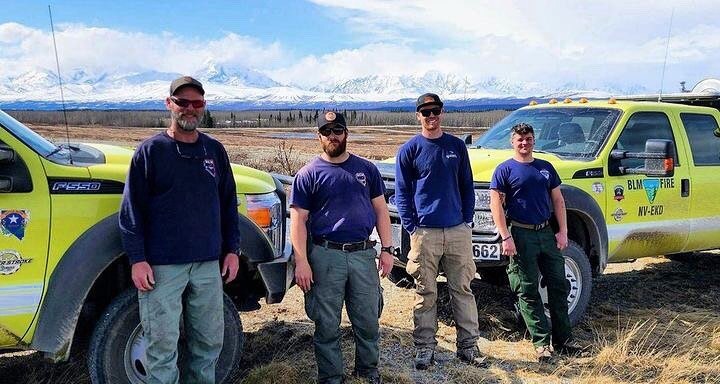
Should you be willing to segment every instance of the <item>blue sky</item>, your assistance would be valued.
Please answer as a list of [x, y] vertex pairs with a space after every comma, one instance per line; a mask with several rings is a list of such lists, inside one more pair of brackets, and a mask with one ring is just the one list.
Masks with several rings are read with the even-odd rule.
[[[659, 90], [670, 28], [670, 48], [666, 65], [665, 86], [675, 88], [682, 79], [691, 85], [707, 77], [720, 77], [720, 21], [716, 0], [543, 1], [428, 0], [194, 1], [72, 1], [51, 1], [63, 69], [82, 68], [92, 73], [158, 71], [192, 73], [200, 71], [210, 63], [231, 68], [252, 68], [283, 83], [310, 86], [318, 83], [367, 76], [421, 75], [430, 71], [456, 74], [476, 83], [491, 78], [554, 84], [572, 83], [591, 87], [640, 85], [652, 90]], [[0, 1], [0, 78], [15, 76], [34, 68], [54, 68], [46, 1]]]

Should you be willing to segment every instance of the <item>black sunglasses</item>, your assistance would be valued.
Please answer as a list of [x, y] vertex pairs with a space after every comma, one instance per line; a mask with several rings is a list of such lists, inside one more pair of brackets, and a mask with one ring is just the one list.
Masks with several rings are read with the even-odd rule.
[[319, 133], [323, 136], [330, 136], [331, 133], [335, 133], [333, 134], [340, 136], [344, 134], [345, 132], [345, 128], [341, 127], [335, 127], [331, 128], [327, 127], [322, 127], [324, 128], [319, 129]]
[[191, 154], [182, 153], [179, 146], [178, 142], [175, 142], [178, 155], [182, 158], [187, 159], [204, 159], [208, 157], [207, 151], [204, 145], [205, 144], [201, 142], [203, 153], [203, 155]]
[[442, 113], [442, 109], [439, 107], [435, 108], [422, 110], [419, 111], [422, 116], [425, 117], [429, 117], [431, 113], [436, 116], [440, 115]]
[[191, 100], [178, 98], [174, 96], [170, 96], [170, 100], [178, 106], [182, 108], [186, 108], [191, 105], [196, 109], [199, 109], [204, 107], [206, 103], [204, 100]]

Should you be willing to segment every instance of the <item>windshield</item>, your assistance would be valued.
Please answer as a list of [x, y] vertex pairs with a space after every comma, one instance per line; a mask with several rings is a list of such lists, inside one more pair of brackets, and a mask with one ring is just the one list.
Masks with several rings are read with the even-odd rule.
[[54, 144], [33, 131], [4, 112], [0, 110], [0, 125], [6, 128], [12, 134], [39, 154], [44, 157], [46, 157], [51, 154], [58, 152], [58, 147]]
[[616, 123], [621, 113], [619, 110], [606, 108], [564, 108], [538, 108], [518, 110], [512, 113], [496, 124], [472, 145], [477, 148], [498, 149], [511, 149], [510, 140], [510, 131], [513, 126], [522, 122], [530, 124], [534, 128], [535, 140], [535, 151], [552, 153], [561, 157], [582, 158], [593, 158], [597, 156], [609, 133]]

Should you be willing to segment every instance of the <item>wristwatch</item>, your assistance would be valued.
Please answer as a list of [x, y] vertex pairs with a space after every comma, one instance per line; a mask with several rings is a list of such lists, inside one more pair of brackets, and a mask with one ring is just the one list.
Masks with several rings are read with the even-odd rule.
[[392, 246], [382, 247], [380, 248], [381, 252], [387, 252], [392, 255], [394, 255], [394, 251], [395, 247], [391, 245]]

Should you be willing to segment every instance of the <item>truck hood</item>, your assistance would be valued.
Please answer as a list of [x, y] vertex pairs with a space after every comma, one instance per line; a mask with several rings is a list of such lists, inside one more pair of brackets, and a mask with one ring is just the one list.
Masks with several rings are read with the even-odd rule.
[[[116, 146], [103, 144], [83, 144], [98, 150], [103, 153], [105, 159], [104, 163], [88, 165], [88, 170], [92, 179], [113, 180], [125, 183], [126, 179], [128, 168], [134, 152], [134, 148]], [[237, 193], [242, 194], [256, 194], [272, 192], [276, 189], [274, 180], [269, 173], [258, 170], [248, 167], [236, 164], [231, 164], [231, 166], [236, 186]]]
[[[469, 148], [468, 151], [473, 173], [473, 181], [481, 183], [490, 183], [494, 171], [499, 164], [512, 157], [513, 152], [509, 150], [479, 149]], [[595, 167], [600, 167], [597, 160], [586, 161], [562, 159], [554, 154], [537, 152], [532, 156], [548, 161], [553, 164], [561, 179], [571, 179], [577, 170], [587, 169]], [[384, 178], [390, 178], [394, 179], [395, 171], [395, 158], [389, 158], [376, 164]]]

